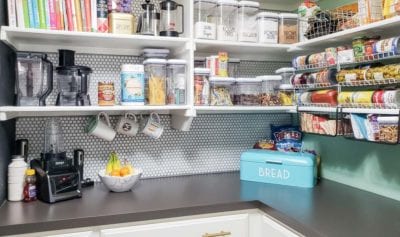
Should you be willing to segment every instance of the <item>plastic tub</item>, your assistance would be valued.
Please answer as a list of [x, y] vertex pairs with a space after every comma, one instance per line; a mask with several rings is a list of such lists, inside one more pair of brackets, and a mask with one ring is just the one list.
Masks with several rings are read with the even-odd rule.
[[237, 27], [238, 13], [238, 2], [235, 0], [218, 0], [217, 7], [218, 14], [217, 31], [217, 40], [232, 41], [237, 41], [238, 31]]
[[253, 78], [239, 78], [235, 80], [237, 81], [236, 82], [234, 100], [234, 104], [236, 105], [255, 106], [260, 104], [259, 97], [260, 97], [261, 89], [261, 79]]
[[256, 17], [258, 30], [258, 42], [261, 43], [273, 43], [277, 44], [278, 42], [279, 17], [279, 13], [267, 12], [259, 12]]
[[194, 0], [194, 12], [195, 18], [194, 20], [195, 24], [194, 28], [195, 34], [195, 38], [202, 39], [212, 39], [210, 40], [216, 39], [216, 21], [215, 23], [216, 18], [215, 16], [217, 4], [217, 0]]
[[279, 29], [279, 43], [282, 44], [290, 44], [297, 43], [298, 41], [298, 16], [297, 14], [287, 13], [282, 13], [278, 15], [280, 20]]
[[258, 40], [257, 17], [256, 18], [259, 8], [260, 3], [252, 1], [240, 1], [239, 4], [238, 13], [239, 17], [238, 28], [238, 40], [242, 42], [257, 42]]
[[266, 75], [264, 76], [260, 76], [256, 78], [262, 80], [262, 87], [260, 97], [260, 104], [264, 106], [277, 106], [281, 105], [278, 91], [280, 86], [282, 82], [282, 77], [279, 75]]
[[282, 106], [290, 106], [294, 104], [294, 89], [293, 85], [289, 84], [281, 84], [279, 87], [279, 94], [280, 102]]
[[234, 88], [235, 79], [234, 78], [212, 77], [210, 79], [210, 105], [213, 106], [232, 106], [233, 104]]

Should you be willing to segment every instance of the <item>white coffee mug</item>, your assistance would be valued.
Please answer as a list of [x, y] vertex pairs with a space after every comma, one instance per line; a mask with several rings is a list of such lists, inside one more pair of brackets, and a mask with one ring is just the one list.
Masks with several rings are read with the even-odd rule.
[[125, 115], [121, 117], [116, 126], [116, 131], [121, 134], [123, 134], [129, 136], [136, 136], [139, 130], [139, 124], [136, 115], [132, 113], [126, 113]]
[[[111, 125], [109, 117], [105, 112], [102, 112], [98, 114], [98, 115], [91, 118], [89, 120], [86, 127], [86, 132], [91, 135], [96, 136], [105, 140], [109, 141], [113, 141], [116, 135], [116, 131], [111, 127]], [[104, 120], [101, 119], [103, 118]]]
[[152, 138], [156, 139], [160, 138], [163, 132], [164, 128], [164, 127], [161, 123], [161, 121], [160, 116], [156, 113], [151, 113], [143, 129], [142, 133], [143, 133]]

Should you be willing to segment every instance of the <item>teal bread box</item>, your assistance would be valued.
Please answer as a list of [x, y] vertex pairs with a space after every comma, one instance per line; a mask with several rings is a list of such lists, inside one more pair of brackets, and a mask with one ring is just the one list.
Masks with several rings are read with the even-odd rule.
[[252, 149], [242, 153], [240, 161], [240, 174], [241, 180], [277, 184], [301, 187], [312, 188], [316, 184], [317, 176], [316, 159], [314, 155], [307, 153], [285, 152]]

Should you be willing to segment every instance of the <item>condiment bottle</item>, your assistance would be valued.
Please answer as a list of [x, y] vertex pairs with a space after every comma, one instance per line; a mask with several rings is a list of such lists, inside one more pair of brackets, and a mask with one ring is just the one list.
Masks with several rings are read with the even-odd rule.
[[26, 172], [25, 184], [24, 189], [24, 201], [27, 202], [35, 201], [37, 198], [36, 180], [35, 171], [34, 169], [27, 169]]

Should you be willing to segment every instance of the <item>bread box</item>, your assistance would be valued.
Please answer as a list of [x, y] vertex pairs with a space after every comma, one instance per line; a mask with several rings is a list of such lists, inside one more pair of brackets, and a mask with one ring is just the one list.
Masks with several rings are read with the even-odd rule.
[[240, 174], [241, 180], [277, 184], [309, 188], [313, 187], [316, 183], [317, 179], [316, 157], [314, 155], [307, 153], [285, 152], [252, 149], [242, 153], [240, 161]]

